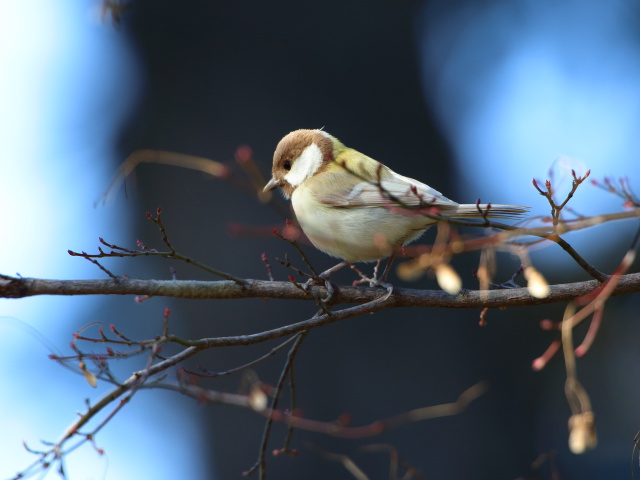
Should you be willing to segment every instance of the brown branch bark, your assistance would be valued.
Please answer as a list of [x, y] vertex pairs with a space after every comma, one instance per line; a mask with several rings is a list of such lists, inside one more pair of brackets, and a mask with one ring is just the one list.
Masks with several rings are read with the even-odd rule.
[[[141, 295], [196, 299], [229, 299], [252, 298], [301, 299], [326, 298], [326, 287], [315, 286], [310, 288], [310, 294], [306, 294], [290, 282], [250, 280], [244, 285], [229, 281], [140, 280], [133, 279], [71, 280], [56, 280], [29, 278], [16, 278], [1, 276], [0, 281], [0, 298], [20, 298], [39, 295]], [[555, 285], [551, 285], [549, 296], [541, 299], [532, 297], [526, 288], [484, 291], [466, 290], [455, 296], [439, 290], [423, 290], [396, 288], [393, 293], [385, 302], [385, 308], [403, 307], [490, 308], [536, 305], [570, 301], [592, 291], [601, 285], [597, 280]], [[384, 292], [377, 288], [339, 286], [332, 300], [333, 303], [366, 303], [380, 297]], [[640, 273], [622, 275], [612, 295], [619, 295], [640, 291]]]

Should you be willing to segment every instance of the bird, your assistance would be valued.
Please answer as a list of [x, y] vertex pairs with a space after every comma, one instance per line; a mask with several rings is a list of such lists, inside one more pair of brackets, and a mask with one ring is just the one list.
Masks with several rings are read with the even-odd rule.
[[400, 175], [385, 165], [345, 145], [335, 137], [321, 129], [298, 129], [281, 138], [274, 153], [271, 178], [264, 188], [265, 193], [280, 187], [286, 199], [291, 199], [294, 212], [301, 229], [315, 247], [342, 262], [321, 274], [324, 279], [338, 269], [355, 262], [370, 262], [392, 257], [382, 278], [388, 273], [391, 262], [403, 246], [416, 239], [442, 218], [516, 218], [526, 213], [528, 207], [500, 204], [459, 204], [443, 196], [440, 192], [417, 180]]

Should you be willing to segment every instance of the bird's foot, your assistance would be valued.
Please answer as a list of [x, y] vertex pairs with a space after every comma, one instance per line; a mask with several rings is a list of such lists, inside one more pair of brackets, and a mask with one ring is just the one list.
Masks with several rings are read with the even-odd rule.
[[322, 281], [326, 289], [327, 293], [326, 297], [321, 299], [323, 303], [329, 303], [332, 299], [336, 291], [336, 286], [327, 278], [323, 278], [320, 276], [316, 278], [309, 278], [302, 286], [303, 289], [308, 292], [310, 287], [313, 285], [319, 285]]
[[332, 299], [336, 291], [336, 286], [328, 279], [331, 275], [340, 269], [349, 264], [348, 262], [344, 261], [340, 263], [321, 273], [316, 277], [309, 278], [302, 286], [305, 291], [308, 291], [311, 285], [323, 283], [327, 291], [327, 296], [321, 300], [325, 303], [329, 303]]
[[351, 265], [351, 268], [360, 276], [360, 280], [353, 281], [353, 285], [356, 286], [362, 285], [368, 283], [370, 287], [378, 287], [386, 289], [389, 295], [391, 295], [394, 287], [391, 283], [386, 282], [386, 275], [387, 271], [385, 269], [385, 274], [380, 278], [378, 278], [377, 274], [379, 266], [381, 261], [379, 260], [374, 268], [374, 272], [372, 277], [368, 277], [361, 271], [355, 266]]

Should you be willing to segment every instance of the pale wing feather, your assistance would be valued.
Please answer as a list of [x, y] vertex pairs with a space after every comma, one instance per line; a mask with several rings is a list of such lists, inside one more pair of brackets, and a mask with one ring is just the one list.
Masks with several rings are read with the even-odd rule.
[[[319, 175], [311, 188], [315, 200], [327, 206], [342, 208], [385, 207], [392, 206], [396, 203], [412, 206], [418, 206], [422, 200], [424, 206], [433, 205], [439, 207], [439, 215], [462, 218], [467, 217], [481, 217], [485, 215], [490, 218], [517, 218], [524, 214], [528, 213], [528, 208], [516, 205], [492, 204], [487, 214], [487, 204], [459, 204], [445, 197], [438, 191], [414, 179], [400, 175], [385, 167], [381, 174], [380, 183], [384, 191], [393, 196], [395, 202], [383, 194], [377, 184], [364, 181], [347, 172], [333, 172], [329, 175]], [[410, 188], [415, 186], [415, 192]]]
[[[347, 173], [332, 173], [331, 188], [314, 188], [314, 193], [317, 200], [324, 204], [337, 207], [373, 207], [388, 206], [394, 202], [389, 199], [389, 195], [396, 199], [402, 204], [413, 206], [418, 206], [421, 202], [427, 205], [457, 207], [458, 204], [445, 197], [441, 193], [427, 185], [410, 178], [402, 176], [388, 169], [381, 182], [382, 190], [374, 183], [362, 181]], [[415, 186], [415, 194], [411, 189]]]
[[[423, 183], [411, 178], [403, 176], [389, 169], [390, 176], [381, 182], [384, 189], [392, 194], [408, 205], [419, 205], [421, 201], [428, 204], [443, 206], [457, 206], [458, 204], [444, 196], [442, 193]], [[411, 186], [415, 187], [416, 193], [411, 190]]]

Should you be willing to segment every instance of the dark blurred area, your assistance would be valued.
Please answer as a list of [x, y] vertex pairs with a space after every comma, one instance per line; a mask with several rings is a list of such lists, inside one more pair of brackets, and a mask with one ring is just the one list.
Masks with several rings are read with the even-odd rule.
[[[451, 146], [444, 140], [424, 95], [417, 48], [416, 18], [424, 1], [279, 2], [182, 0], [132, 1], [119, 28], [130, 40], [146, 73], [137, 111], [122, 128], [119, 145], [123, 158], [135, 149], [158, 149], [197, 155], [229, 163], [238, 172], [232, 156], [239, 145], [249, 145], [264, 175], [269, 175], [272, 152], [280, 138], [294, 129], [323, 127], [349, 145], [383, 162], [400, 173], [421, 180], [451, 197], [456, 189], [451, 167]], [[296, 458], [268, 456], [268, 478], [354, 478], [343, 465], [322, 455], [319, 450], [348, 455], [371, 479], [388, 478], [390, 459], [386, 452], [363, 452], [362, 447], [373, 444], [390, 444], [402, 460], [430, 479], [480, 479], [553, 478], [548, 465], [532, 470], [532, 463], [542, 454], [555, 451], [559, 479], [607, 478], [611, 472], [627, 475], [633, 428], [612, 420], [601, 424], [601, 447], [581, 457], [568, 453], [566, 421], [570, 413], [564, 397], [564, 367], [558, 357], [543, 372], [532, 372], [531, 363], [555, 337], [537, 327], [540, 319], [562, 317], [562, 305], [534, 309], [490, 311], [486, 327], [478, 327], [479, 311], [424, 309], [389, 310], [313, 330], [303, 344], [295, 364], [297, 403], [307, 417], [330, 422], [346, 411], [359, 426], [419, 407], [454, 401], [463, 390], [484, 379], [490, 390], [458, 416], [410, 424], [367, 440], [349, 441], [301, 431], [294, 433], [293, 446], [301, 452]], [[289, 245], [269, 236], [231, 236], [229, 224], [282, 228], [285, 218], [275, 209], [229, 183], [195, 172], [167, 166], [142, 165], [127, 186], [131, 208], [140, 212], [137, 235], [150, 245], [159, 240], [152, 226], [144, 224], [143, 212], [163, 205], [165, 222], [175, 248], [202, 262], [241, 277], [267, 279], [267, 273], [259, 256], [266, 251], [277, 279], [284, 280], [291, 273], [276, 263], [286, 252], [299, 267], [303, 264]], [[256, 332], [309, 318], [315, 311], [313, 303], [272, 300], [172, 301], [172, 318], [187, 337], [196, 338]], [[265, 420], [249, 412], [225, 406], [198, 406], [207, 443], [202, 450], [209, 453], [210, 478], [237, 479], [255, 462]], [[230, 348], [207, 352], [196, 361], [210, 370], [223, 371], [266, 353], [276, 343], [248, 348]], [[586, 389], [593, 392], [596, 412], [608, 409], [595, 392], [605, 390], [600, 372], [606, 359], [598, 344], [579, 367]], [[276, 384], [285, 357], [280, 353], [254, 369], [264, 383]], [[467, 288], [477, 287], [470, 270], [477, 265], [477, 256], [468, 255], [453, 262]], [[237, 391], [242, 382], [238, 376], [202, 382], [211, 389]], [[324, 270], [335, 261], [308, 246], [306, 250], [315, 267]], [[287, 430], [277, 425], [272, 434], [268, 451], [282, 447]], [[499, 274], [506, 280], [518, 267], [517, 262], [505, 254]], [[212, 278], [194, 269], [176, 264], [178, 278]], [[410, 288], [438, 288], [433, 278], [424, 278]], [[170, 278], [164, 262], [154, 272], [157, 278]], [[353, 272], [342, 272], [335, 280], [350, 284]], [[600, 338], [618, 337], [605, 325]], [[433, 232], [422, 240], [433, 241]], [[393, 276], [395, 285], [406, 286]]]

